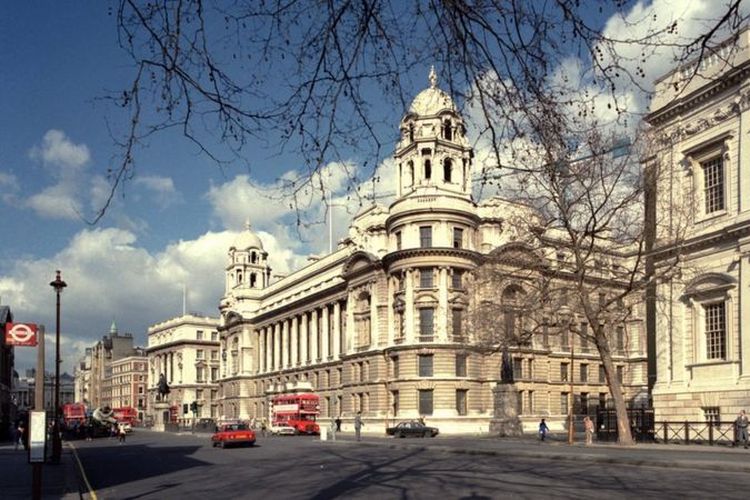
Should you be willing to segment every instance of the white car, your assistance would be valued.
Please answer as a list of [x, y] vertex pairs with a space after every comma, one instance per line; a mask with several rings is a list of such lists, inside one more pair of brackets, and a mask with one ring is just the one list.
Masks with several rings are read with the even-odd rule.
[[273, 435], [296, 435], [297, 433], [296, 429], [292, 426], [284, 424], [277, 424], [269, 426], [269, 432]]
[[130, 423], [126, 422], [121, 422], [119, 423], [118, 424], [118, 430], [120, 429], [124, 429], [125, 433], [132, 433], [133, 431], [132, 426]]

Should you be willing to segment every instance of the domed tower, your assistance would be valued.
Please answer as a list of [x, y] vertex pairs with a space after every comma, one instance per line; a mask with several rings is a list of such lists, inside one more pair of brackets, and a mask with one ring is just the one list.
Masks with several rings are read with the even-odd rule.
[[264, 251], [262, 242], [258, 236], [253, 232], [249, 221], [247, 221], [244, 230], [229, 248], [225, 282], [225, 294], [228, 296], [240, 291], [262, 290], [269, 284], [271, 270], [267, 262], [268, 254]]
[[464, 123], [451, 97], [437, 86], [437, 75], [432, 67], [429, 76], [430, 86], [417, 95], [402, 120], [400, 126], [400, 140], [394, 155], [398, 170], [397, 183], [397, 197], [407, 196], [413, 193], [443, 191], [470, 197], [471, 189], [471, 161], [473, 153], [465, 135], [466, 131]]

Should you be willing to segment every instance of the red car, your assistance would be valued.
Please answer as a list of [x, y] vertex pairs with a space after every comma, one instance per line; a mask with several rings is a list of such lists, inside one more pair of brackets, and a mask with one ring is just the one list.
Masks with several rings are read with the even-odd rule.
[[223, 424], [218, 426], [217, 431], [211, 436], [212, 446], [214, 447], [218, 446], [222, 448], [229, 446], [239, 446], [243, 445], [254, 446], [256, 439], [255, 432], [248, 427], [245, 423], [233, 423], [231, 424]]

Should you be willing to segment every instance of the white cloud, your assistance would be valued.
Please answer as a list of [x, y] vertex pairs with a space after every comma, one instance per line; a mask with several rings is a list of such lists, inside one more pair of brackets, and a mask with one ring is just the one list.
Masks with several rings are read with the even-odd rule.
[[19, 192], [20, 188], [17, 177], [12, 173], [0, 171], [0, 196], [0, 200], [7, 204], [14, 204], [17, 200], [17, 193]]
[[81, 210], [81, 205], [77, 197], [78, 188], [76, 184], [69, 181], [65, 181], [46, 188], [42, 191], [29, 197], [25, 201], [25, 206], [31, 208], [40, 216], [53, 219], [63, 219], [74, 220], [80, 218]]
[[134, 186], [140, 186], [152, 193], [153, 200], [161, 207], [164, 208], [182, 200], [180, 194], [176, 189], [172, 178], [152, 175], [153, 176], [139, 176], [134, 181]]
[[84, 144], [75, 144], [67, 137], [63, 131], [52, 129], [45, 133], [41, 143], [31, 148], [29, 154], [32, 159], [39, 160], [46, 164], [75, 169], [82, 167], [88, 163], [90, 159], [90, 153], [88, 147]]

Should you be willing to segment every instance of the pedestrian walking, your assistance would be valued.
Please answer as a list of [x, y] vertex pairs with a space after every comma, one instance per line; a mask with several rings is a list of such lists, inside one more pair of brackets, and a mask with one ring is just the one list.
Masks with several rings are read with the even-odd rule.
[[735, 421], [735, 428], [736, 430], [738, 443], [742, 442], [745, 449], [749, 448], [748, 447], [748, 424], [749, 422], [745, 410], [741, 410], [738, 416]]
[[585, 416], [583, 422], [584, 422], [585, 438], [585, 445], [592, 445], [593, 443], [594, 426], [593, 422], [589, 416]]
[[336, 419], [332, 418], [330, 424], [330, 428], [331, 440], [334, 441], [336, 440], [337, 424]]
[[341, 431], [341, 427], [342, 421], [340, 417], [341, 416], [337, 416], [335, 420], [336, 427], [336, 431], [339, 432]]
[[120, 444], [124, 444], [126, 440], [126, 434], [125, 427], [121, 425], [118, 428], [118, 436], [119, 442]]
[[541, 421], [539, 424], [539, 433], [541, 441], [545, 441], [546, 436], [549, 431], [549, 427], [547, 425], [545, 421], [545, 419], [541, 419]]
[[364, 424], [362, 421], [361, 416], [361, 411], [358, 411], [356, 417], [355, 415], [354, 424], [356, 440], [361, 442], [361, 429]]
[[20, 445], [25, 448], [23, 441], [24, 433], [24, 428], [23, 423], [19, 423], [19, 424], [15, 430], [15, 450], [18, 450], [19, 446]]
[[267, 425], [265, 417], [261, 422], [261, 434], [264, 439], [267, 435]]

